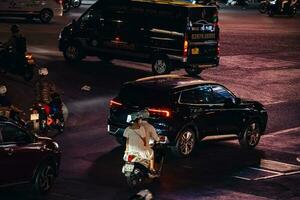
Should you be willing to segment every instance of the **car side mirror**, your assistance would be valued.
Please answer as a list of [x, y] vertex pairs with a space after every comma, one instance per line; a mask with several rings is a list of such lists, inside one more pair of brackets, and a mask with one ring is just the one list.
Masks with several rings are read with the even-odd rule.
[[224, 106], [232, 106], [233, 105], [237, 103], [231, 98], [226, 98], [224, 102]]
[[235, 104], [239, 105], [241, 102], [241, 98], [236, 97], [235, 100]]

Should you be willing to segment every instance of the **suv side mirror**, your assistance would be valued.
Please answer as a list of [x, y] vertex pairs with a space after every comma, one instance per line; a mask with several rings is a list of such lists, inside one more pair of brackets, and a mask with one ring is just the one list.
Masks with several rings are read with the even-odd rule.
[[241, 103], [241, 98], [236, 97], [235, 100], [235, 104], [237, 104], [237, 105]]

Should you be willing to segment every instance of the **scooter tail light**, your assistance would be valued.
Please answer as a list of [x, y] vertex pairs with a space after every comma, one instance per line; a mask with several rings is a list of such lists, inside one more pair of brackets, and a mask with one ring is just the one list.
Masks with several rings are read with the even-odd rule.
[[132, 162], [136, 156], [134, 155], [128, 155], [127, 160], [128, 162]]
[[188, 49], [189, 45], [188, 40], [186, 35], [184, 39], [183, 50], [183, 57], [187, 57], [188, 53]]

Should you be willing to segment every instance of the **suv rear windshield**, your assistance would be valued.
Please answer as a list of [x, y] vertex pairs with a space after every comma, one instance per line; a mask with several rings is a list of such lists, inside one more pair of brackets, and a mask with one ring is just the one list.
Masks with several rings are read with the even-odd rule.
[[171, 97], [170, 96], [169, 92], [166, 90], [158, 90], [156, 89], [139, 86], [134, 86], [130, 85], [132, 86], [123, 86], [118, 96], [120, 100], [124, 105], [133, 106], [140, 106], [144, 107], [155, 106], [165, 106], [169, 105]]

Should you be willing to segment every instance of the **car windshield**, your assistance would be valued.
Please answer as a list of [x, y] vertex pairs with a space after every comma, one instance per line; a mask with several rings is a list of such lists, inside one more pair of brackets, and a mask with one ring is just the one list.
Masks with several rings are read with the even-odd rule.
[[165, 106], [169, 104], [170, 102], [170, 96], [167, 91], [144, 87], [138, 86], [124, 86], [121, 90], [118, 96], [122, 103], [126, 105], [135, 106], [141, 106], [145, 107], [152, 106]]

